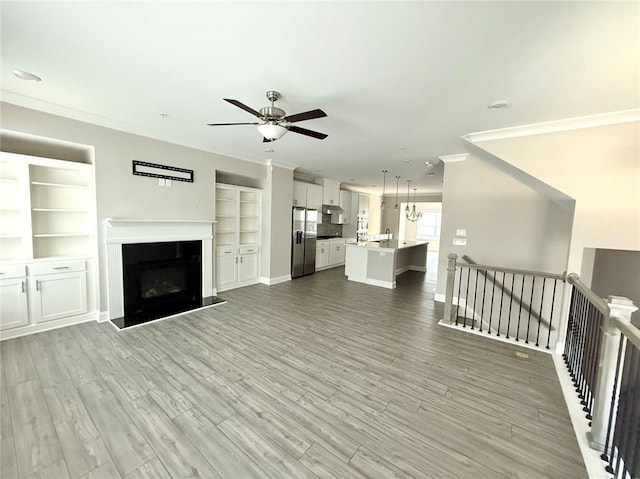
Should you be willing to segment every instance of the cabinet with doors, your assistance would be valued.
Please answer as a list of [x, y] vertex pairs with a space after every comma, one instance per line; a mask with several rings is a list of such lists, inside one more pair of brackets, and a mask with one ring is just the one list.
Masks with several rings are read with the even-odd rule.
[[327, 268], [329, 264], [330, 244], [328, 240], [316, 241], [316, 270], [319, 270]]
[[96, 294], [90, 294], [91, 287], [95, 285], [96, 232], [95, 221], [95, 201], [92, 164], [0, 152], [0, 252], [0, 301], [1, 305], [0, 330], [4, 339], [90, 319], [86, 313], [97, 309]]
[[215, 281], [217, 291], [222, 291], [259, 282], [259, 255], [261, 227], [261, 190], [258, 189], [218, 183], [216, 187], [216, 219], [215, 238], [216, 246], [215, 269]]
[[326, 269], [342, 265], [345, 261], [345, 238], [333, 238], [328, 240], [321, 240], [316, 242], [316, 270]]
[[323, 204], [328, 205], [339, 205], [340, 199], [340, 184], [339, 182], [327, 179], [322, 179], [323, 187], [323, 196], [322, 200]]
[[339, 204], [343, 211], [344, 220], [344, 224], [352, 223], [354, 219], [351, 215], [351, 211], [352, 193], [349, 191], [344, 190], [340, 190], [340, 200]]
[[292, 206], [303, 207], [310, 209], [315, 209], [319, 211], [318, 219], [321, 223], [322, 193], [322, 186], [299, 181], [293, 181], [294, 192]]

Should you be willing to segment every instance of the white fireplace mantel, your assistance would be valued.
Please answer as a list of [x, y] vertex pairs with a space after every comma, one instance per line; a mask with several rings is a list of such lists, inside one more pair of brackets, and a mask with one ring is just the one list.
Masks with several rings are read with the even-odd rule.
[[213, 226], [216, 221], [204, 220], [183, 220], [121, 219], [106, 218], [104, 222], [104, 236], [106, 244], [107, 260], [107, 272], [109, 319], [124, 317], [123, 269], [122, 271], [122, 244], [202, 240], [202, 294], [204, 298], [215, 295], [213, 275]]

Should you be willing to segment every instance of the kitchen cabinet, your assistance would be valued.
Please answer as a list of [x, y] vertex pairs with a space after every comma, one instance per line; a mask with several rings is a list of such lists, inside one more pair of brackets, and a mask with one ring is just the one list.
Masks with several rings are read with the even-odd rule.
[[322, 207], [323, 193], [322, 186], [304, 182], [294, 181], [294, 185], [293, 206], [302, 207], [318, 210], [318, 223], [322, 223], [322, 213], [321, 215]]
[[354, 219], [351, 215], [351, 210], [352, 192], [344, 190], [340, 190], [340, 199], [339, 204], [343, 211], [344, 219], [344, 224], [353, 223]]
[[329, 263], [329, 259], [330, 251], [329, 241], [317, 241], [316, 246], [316, 270], [324, 269], [324, 268], [328, 267]]
[[345, 260], [345, 239], [332, 239], [330, 241], [329, 262], [329, 266], [338, 266], [344, 264]]
[[362, 194], [358, 194], [358, 213], [359, 215], [368, 217], [369, 213], [369, 195]]
[[336, 181], [325, 179], [323, 179], [323, 192], [322, 203], [325, 205], [339, 205], [340, 201], [340, 183]]
[[27, 281], [25, 265], [6, 265], [0, 268], [0, 299], [0, 330], [3, 330], [27, 325], [29, 321], [27, 301]]
[[293, 184], [293, 203], [292, 201], [293, 206], [303, 207], [307, 207], [307, 186], [304, 182], [294, 181]]
[[252, 188], [223, 184], [216, 184], [216, 216], [217, 224], [215, 230], [216, 249], [215, 268], [215, 282], [217, 291], [223, 291], [259, 282], [259, 248], [261, 221], [261, 190]]

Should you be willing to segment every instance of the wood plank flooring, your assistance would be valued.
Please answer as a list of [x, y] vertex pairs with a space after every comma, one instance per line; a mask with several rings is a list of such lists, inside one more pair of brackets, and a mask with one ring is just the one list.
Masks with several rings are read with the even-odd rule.
[[223, 293], [226, 304], [118, 333], [110, 324], [87, 323], [0, 343], [1, 478], [208, 478], [531, 478], [587, 478], [550, 355], [528, 350], [529, 359], [515, 357], [516, 347], [439, 326], [432, 284], [425, 282], [425, 273], [409, 272], [399, 276], [396, 291], [346, 281], [340, 268], [270, 287], [257, 285]]

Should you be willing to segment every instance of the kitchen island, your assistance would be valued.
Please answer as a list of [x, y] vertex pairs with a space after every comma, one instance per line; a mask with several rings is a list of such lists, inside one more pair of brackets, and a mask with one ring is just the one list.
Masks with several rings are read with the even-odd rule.
[[346, 245], [345, 274], [349, 280], [392, 289], [396, 287], [396, 276], [406, 271], [410, 270], [426, 272], [426, 261], [428, 242], [422, 241], [408, 241], [388, 240], [390, 241], [370, 242]]

